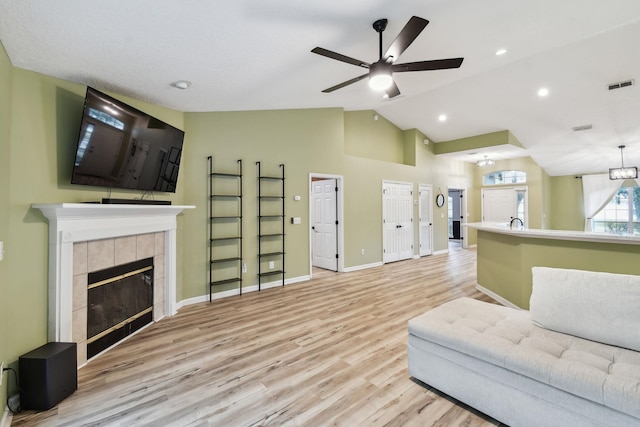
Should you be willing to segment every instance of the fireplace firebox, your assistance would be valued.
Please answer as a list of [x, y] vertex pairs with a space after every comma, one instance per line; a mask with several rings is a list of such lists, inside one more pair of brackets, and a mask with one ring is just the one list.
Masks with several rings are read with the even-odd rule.
[[88, 273], [87, 348], [87, 360], [115, 344], [153, 321], [153, 257], [136, 261], [97, 271]]

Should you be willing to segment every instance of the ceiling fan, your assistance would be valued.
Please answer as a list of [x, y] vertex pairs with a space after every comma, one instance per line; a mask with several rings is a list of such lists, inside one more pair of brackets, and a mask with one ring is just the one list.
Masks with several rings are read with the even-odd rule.
[[370, 86], [377, 90], [384, 90], [388, 97], [392, 98], [401, 94], [392, 77], [392, 72], [424, 71], [457, 68], [461, 66], [464, 58], [453, 58], [397, 64], [395, 62], [417, 37], [427, 25], [429, 21], [413, 15], [389, 47], [383, 56], [382, 49], [382, 33], [386, 28], [388, 19], [379, 19], [373, 23], [373, 28], [379, 35], [379, 60], [373, 63], [369, 63], [356, 59], [316, 46], [311, 52], [333, 59], [368, 69], [368, 73], [362, 75], [333, 86], [321, 92], [328, 93], [357, 82], [368, 77]]

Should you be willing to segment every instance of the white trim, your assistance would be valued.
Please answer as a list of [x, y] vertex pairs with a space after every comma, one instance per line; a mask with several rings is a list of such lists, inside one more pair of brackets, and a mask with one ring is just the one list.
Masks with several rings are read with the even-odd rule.
[[475, 288], [479, 291], [494, 299], [503, 305], [512, 308], [519, 310], [523, 310], [521, 308], [502, 297], [478, 284], [476, 284]]
[[439, 255], [448, 254], [449, 252], [448, 248], [443, 250], [433, 252], [433, 255]]
[[468, 204], [467, 200], [468, 196], [468, 192], [466, 187], [452, 187], [447, 189], [447, 197], [450, 191], [459, 191], [462, 201], [460, 204], [460, 213], [461, 217], [460, 226], [461, 245], [463, 249], [468, 249], [468, 234], [465, 225], [468, 221], [469, 214], [468, 211]]
[[[433, 186], [430, 184], [418, 183], [418, 219], [417, 223], [418, 229], [418, 250], [419, 256], [426, 256], [433, 255], [433, 222], [434, 224], [433, 215]], [[422, 197], [421, 192], [424, 190], [428, 190], [429, 193], [428, 202], [429, 219], [430, 219], [428, 238], [429, 242], [429, 253], [422, 253], [422, 226], [420, 213], [422, 208]]]
[[351, 267], [345, 268], [344, 272], [351, 272], [377, 267], [382, 266], [385, 264], [382, 262], [375, 262], [377, 263], [365, 264]]
[[337, 229], [338, 255], [337, 272], [344, 272], [344, 252], [345, 254], [344, 245], [344, 186], [345, 188], [344, 176], [338, 175], [319, 173], [309, 173], [308, 186], [308, 195], [309, 213], [307, 218], [309, 237], [308, 241], [309, 265], [309, 278], [312, 277], [313, 264], [312, 253], [313, 231], [311, 228], [311, 218], [313, 210], [312, 201], [312, 183], [313, 178], [328, 179], [335, 179], [338, 190], [336, 197], [337, 209], [337, 216], [338, 225]]
[[383, 179], [381, 183], [381, 218], [382, 220], [380, 226], [381, 226], [382, 240], [382, 262], [386, 263], [406, 260], [408, 259], [412, 259], [413, 253], [410, 257], [390, 260], [386, 251], [387, 245], [387, 239], [385, 231], [385, 190], [387, 185], [406, 186], [411, 188], [412, 207], [411, 212], [411, 225], [410, 242], [411, 250], [415, 255], [415, 241], [414, 243], [416, 229], [414, 201], [414, 193], [416, 192], [415, 188], [416, 184], [412, 182], [408, 182], [396, 180], [389, 180]]
[[154, 205], [112, 205], [73, 203], [60, 204], [33, 204], [32, 208], [40, 210], [49, 222], [48, 323], [48, 341], [57, 341], [68, 342], [72, 341], [73, 263], [73, 243], [132, 235], [160, 232], [165, 232], [165, 296], [164, 302], [165, 314], [170, 316], [176, 313], [176, 216], [186, 209], [192, 209], [196, 206]]
[[[206, 294], [201, 296], [189, 298], [181, 301], [177, 303], [177, 308], [178, 310], [184, 307], [195, 304], [207, 302], [209, 301], [209, 295]], [[212, 294], [212, 300], [217, 300], [240, 295], [240, 290], [236, 288], [230, 290], [218, 292]], [[285, 280], [285, 286], [288, 285], [309, 281], [312, 276], [306, 275]], [[275, 282], [263, 283], [261, 284], [262, 290], [283, 286], [281, 281], [273, 281]], [[258, 292], [258, 284], [243, 287], [243, 293]]]
[[12, 414], [7, 406], [5, 406], [3, 415], [1, 419], [0, 420], [0, 427], [10, 427], [12, 422]]

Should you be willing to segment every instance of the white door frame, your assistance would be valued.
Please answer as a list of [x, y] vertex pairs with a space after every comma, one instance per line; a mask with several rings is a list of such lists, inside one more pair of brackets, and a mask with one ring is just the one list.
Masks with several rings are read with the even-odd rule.
[[465, 225], [468, 220], [467, 194], [468, 194], [466, 187], [448, 187], [447, 190], [447, 195], [449, 190], [455, 190], [460, 191], [460, 193], [462, 200], [460, 207], [461, 218], [460, 223], [460, 234], [463, 248], [468, 248], [467, 229]]
[[[524, 197], [525, 209], [524, 228], [528, 227], [528, 208], [529, 204], [528, 199], [528, 194], [529, 194], [527, 185], [521, 185], [517, 186], [502, 186], [493, 188], [491, 187], [486, 187], [481, 189], [481, 217], [484, 222], [484, 214], [485, 206], [484, 208], [485, 191], [498, 190], [512, 190], [517, 201], [517, 192], [524, 192]], [[514, 202], [513, 210], [514, 211], [510, 214], [512, 218], [517, 216], [516, 207]]]
[[309, 235], [308, 242], [309, 264], [309, 277], [312, 278], [313, 264], [312, 253], [313, 231], [310, 224], [313, 224], [313, 209], [312, 186], [312, 182], [314, 178], [323, 179], [335, 179], [338, 190], [336, 197], [337, 211], [337, 219], [338, 223], [337, 230], [338, 261], [337, 266], [338, 272], [344, 272], [344, 184], [344, 177], [340, 175], [317, 173], [309, 173], [308, 186], [309, 211], [308, 229]]
[[[415, 215], [414, 210], [414, 201], [413, 196], [415, 191], [415, 187], [414, 183], [394, 180], [383, 180], [381, 188], [382, 206], [382, 218], [383, 220], [381, 225], [382, 229], [382, 262], [385, 263], [399, 261], [412, 258], [415, 256], [414, 241], [414, 235], [415, 231], [414, 219]], [[409, 187], [411, 188], [411, 203], [410, 210], [411, 216], [409, 224], [405, 224], [409, 230], [408, 236], [409, 240], [410, 251], [411, 253], [409, 257], [389, 260], [389, 256], [386, 250], [388, 246], [386, 229], [385, 228], [385, 185], [399, 185]], [[404, 230], [404, 226], [400, 225]]]
[[[418, 222], [419, 236], [419, 256], [425, 256], [433, 254], [433, 188], [431, 184], [418, 184], [418, 196], [419, 206], [418, 210], [419, 214]], [[422, 243], [423, 239], [422, 230], [423, 225], [422, 218], [419, 213], [422, 212], [422, 194], [421, 194], [424, 189], [429, 191], [428, 203], [429, 221], [428, 227], [429, 226], [428, 236], [429, 246], [429, 251], [423, 253]]]

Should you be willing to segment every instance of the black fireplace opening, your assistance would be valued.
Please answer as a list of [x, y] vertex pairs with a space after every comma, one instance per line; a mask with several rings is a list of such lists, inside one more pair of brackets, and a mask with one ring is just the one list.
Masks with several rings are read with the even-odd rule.
[[87, 359], [92, 357], [130, 335], [153, 321], [153, 257], [93, 272], [88, 274], [87, 345]]

